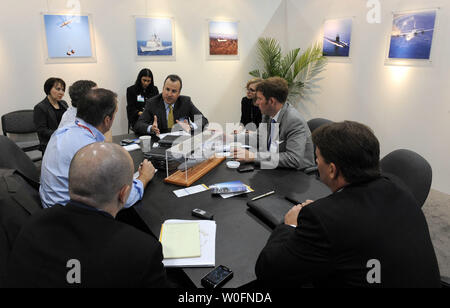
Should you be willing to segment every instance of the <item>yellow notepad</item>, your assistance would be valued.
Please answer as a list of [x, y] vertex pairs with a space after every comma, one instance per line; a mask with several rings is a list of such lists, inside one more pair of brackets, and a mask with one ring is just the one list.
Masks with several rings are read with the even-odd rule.
[[200, 238], [199, 223], [167, 223], [162, 225], [160, 239], [163, 249], [163, 255], [165, 259], [178, 258], [187, 258], [200, 257], [201, 253], [200, 246]]

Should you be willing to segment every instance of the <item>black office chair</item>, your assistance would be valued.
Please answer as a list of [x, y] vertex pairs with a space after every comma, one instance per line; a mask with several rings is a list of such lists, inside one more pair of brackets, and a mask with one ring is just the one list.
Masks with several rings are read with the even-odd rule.
[[323, 118], [315, 118], [308, 121], [307, 124], [312, 134], [314, 130], [321, 126], [325, 124], [332, 123], [333, 123], [333, 121]]
[[[323, 118], [315, 118], [308, 121], [307, 124], [312, 134], [317, 128], [325, 124], [332, 123], [333, 123], [333, 121]], [[307, 174], [313, 174], [317, 176], [318, 176], [318, 171], [317, 166], [314, 166], [312, 167], [307, 168], [303, 171]], [[315, 145], [314, 146], [314, 162], [316, 162]]]
[[42, 153], [39, 149], [39, 141], [33, 118], [34, 110], [20, 110], [5, 114], [1, 118], [2, 127], [3, 131], [3, 135], [10, 138], [29, 156], [32, 161], [36, 162], [42, 159]]
[[396, 150], [390, 153], [380, 160], [380, 167], [382, 172], [392, 174], [402, 181], [415, 197], [421, 207], [422, 207], [430, 191], [432, 179], [432, 169], [429, 163], [420, 155], [412, 151], [404, 149]]
[[39, 183], [40, 172], [36, 166], [33, 162], [18, 145], [7, 137], [3, 136], [0, 136], [0, 168], [12, 169], [16, 169], [23, 175], [33, 182]]

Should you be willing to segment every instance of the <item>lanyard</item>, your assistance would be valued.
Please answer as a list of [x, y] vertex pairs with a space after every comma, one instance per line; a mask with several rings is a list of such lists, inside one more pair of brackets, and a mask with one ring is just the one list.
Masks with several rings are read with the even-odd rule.
[[77, 122], [76, 124], [80, 127], [85, 129], [89, 131], [92, 135], [95, 139], [95, 136], [93, 132], [88, 127], [81, 124]]

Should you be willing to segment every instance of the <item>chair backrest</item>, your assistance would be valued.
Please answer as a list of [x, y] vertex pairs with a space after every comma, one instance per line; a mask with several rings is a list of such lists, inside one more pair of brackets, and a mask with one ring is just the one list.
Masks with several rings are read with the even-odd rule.
[[392, 152], [385, 156], [380, 162], [380, 167], [383, 173], [389, 173], [394, 175], [400, 179], [410, 190], [420, 205], [422, 207], [429, 193], [432, 180], [432, 169], [429, 163], [420, 155], [410, 150], [400, 149]]
[[33, 110], [20, 110], [18, 111], [11, 112], [2, 116], [1, 119], [3, 134], [5, 137], [8, 133], [17, 134], [27, 134], [36, 132], [36, 128], [34, 122], [33, 116], [34, 112]]
[[332, 123], [333, 121], [327, 119], [321, 118], [315, 118], [313, 119], [312, 119], [307, 122], [309, 128], [311, 132], [311, 133], [316, 129], [321, 126], [325, 124]]
[[0, 136], [0, 168], [15, 169], [21, 172], [25, 176], [29, 179], [38, 183], [40, 174], [37, 168], [30, 158], [26, 155], [24, 151], [19, 148], [18, 145], [7, 137], [3, 136]]

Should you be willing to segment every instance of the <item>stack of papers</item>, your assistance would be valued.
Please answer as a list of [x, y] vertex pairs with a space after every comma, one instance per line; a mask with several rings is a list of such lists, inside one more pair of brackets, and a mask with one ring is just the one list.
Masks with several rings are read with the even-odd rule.
[[[160, 236], [160, 241], [163, 247], [163, 253], [164, 257], [163, 264], [167, 267], [215, 267], [215, 248], [216, 226], [215, 221], [197, 220], [168, 220], [164, 222]], [[166, 257], [165, 251], [170, 254], [166, 255], [172, 257], [169, 246], [167, 246], [163, 238], [168, 226], [173, 229], [170, 231], [173, 236], [175, 232], [179, 234], [180, 229], [189, 229], [192, 240], [189, 244], [189, 249], [184, 250], [183, 255], [194, 254], [194, 247], [197, 247], [197, 243], [193, 241], [193, 234], [195, 234], [193, 224], [197, 224], [199, 229], [198, 233], [199, 237], [200, 255], [196, 257], [180, 257], [172, 258]], [[168, 242], [178, 246], [184, 246], [182, 237], [179, 237]], [[192, 226], [182, 226], [187, 224]], [[174, 250], [178, 250], [177, 246]]]
[[194, 222], [195, 223], [164, 223], [161, 229], [160, 242], [162, 243], [164, 259], [183, 258], [187, 258], [200, 257], [200, 235], [199, 224]]

